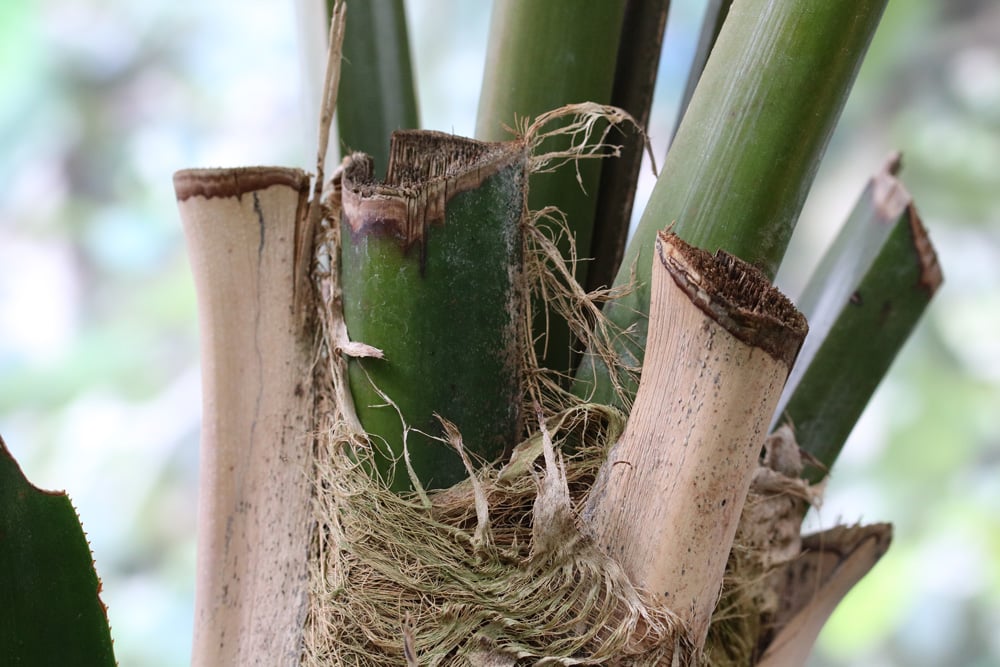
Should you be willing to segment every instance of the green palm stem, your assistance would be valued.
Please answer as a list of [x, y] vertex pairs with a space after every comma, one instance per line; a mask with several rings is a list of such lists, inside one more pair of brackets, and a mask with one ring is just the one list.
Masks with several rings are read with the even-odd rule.
[[[632, 126], [622, 126], [621, 153], [620, 158], [602, 164], [590, 257], [585, 286], [588, 291], [610, 286], [619, 268], [626, 244], [645, 141], [640, 132]], [[666, 0], [628, 0], [620, 39], [611, 104], [627, 111], [643, 130], [647, 129], [670, 2]]]
[[358, 417], [372, 439], [379, 474], [398, 492], [412, 488], [405, 466], [393, 464], [403, 457], [404, 424], [412, 429], [405, 440], [413, 470], [424, 488], [448, 487], [468, 475], [458, 453], [433, 438], [443, 435], [436, 413], [457, 425], [472, 459], [493, 460], [513, 448], [521, 430], [521, 323], [519, 273], [522, 252], [520, 228], [524, 197], [526, 154], [523, 143], [484, 143], [434, 132], [395, 132], [385, 185], [375, 181], [370, 157], [353, 154], [344, 170], [340, 277], [342, 286], [344, 319], [351, 339], [381, 349], [385, 359], [351, 360], [348, 376]]
[[774, 276], [819, 163], [887, 0], [867, 0], [851, 3], [816, 3], [811, 0], [746, 0], [731, 7], [728, 15], [616, 278], [616, 286], [634, 281], [634, 289], [625, 297], [608, 304], [605, 313], [613, 325], [627, 333], [615, 340], [614, 378], [603, 360], [588, 352], [581, 365], [573, 391], [596, 402], [628, 407], [638, 383], [628, 369], [640, 368], [644, 354], [649, 305], [649, 281], [655, 232], [670, 225], [683, 240], [712, 252], [720, 248], [757, 266], [770, 278]]
[[[365, 0], [348, 4], [337, 112], [338, 132], [346, 153], [358, 151], [372, 155], [375, 173], [381, 175], [388, 165], [390, 135], [394, 130], [418, 128], [418, 117], [403, 0]], [[328, 0], [328, 13], [332, 8], [333, 0]]]
[[709, 0], [707, 4], [701, 30], [677, 114], [674, 129], [670, 137], [675, 136], [678, 128], [689, 105], [695, 90], [704, 70], [710, 54], [718, 38], [733, 0]]
[[[494, 3], [483, 83], [476, 127], [476, 138], [487, 141], [509, 140], [519, 120], [534, 118], [545, 112], [568, 104], [588, 101], [603, 104], [610, 103], [615, 73], [615, 63], [626, 3], [616, 0], [594, 0], [583, 9], [577, 0], [509, 0]], [[588, 160], [555, 172], [533, 175], [530, 182], [529, 209], [557, 206], [564, 214], [581, 257], [590, 251], [601, 166], [598, 161]], [[537, 354], [543, 366], [568, 374], [573, 362], [568, 324], [554, 313], [542, 311], [536, 318]], [[538, 149], [543, 152], [567, 148], [566, 144], [548, 141]], [[587, 268], [583, 262], [577, 266], [576, 280], [585, 285]], [[569, 239], [563, 237], [558, 245], [564, 255], [569, 251]]]
[[776, 411], [776, 420], [787, 421], [793, 426], [799, 446], [820, 464], [807, 469], [805, 476], [814, 483], [822, 479], [833, 465], [854, 425], [943, 280], [934, 250], [908, 193], [893, 175], [898, 165], [898, 157], [870, 181], [844, 226], [811, 277], [800, 301], [800, 308], [810, 320], [810, 331]]

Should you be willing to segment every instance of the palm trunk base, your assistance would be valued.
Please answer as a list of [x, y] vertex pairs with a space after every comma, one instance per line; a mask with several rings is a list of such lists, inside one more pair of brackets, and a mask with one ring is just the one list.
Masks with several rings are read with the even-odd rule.
[[[598, 548], [576, 519], [610, 446], [625, 426], [620, 412], [592, 403], [578, 406], [547, 420], [544, 432], [522, 443], [504, 468], [485, 468], [461, 484], [429, 495], [427, 507], [414, 497], [402, 497], [365, 472], [356, 432], [331, 430], [318, 446], [315, 515], [318, 531], [310, 566], [310, 608], [306, 630], [305, 665], [361, 664], [530, 665], [541, 659], [584, 658], [596, 664], [662, 665], [792, 665], [812, 647], [820, 628], [845, 592], [871, 567], [888, 545], [888, 526], [841, 528], [804, 539], [798, 536], [803, 506], [817, 497], [818, 491], [782, 471], [777, 454], [757, 469], [726, 571], [724, 587], [703, 651], [697, 651], [678, 615], [633, 585], [618, 562]], [[769, 438], [769, 451], [789, 452], [789, 433]]]

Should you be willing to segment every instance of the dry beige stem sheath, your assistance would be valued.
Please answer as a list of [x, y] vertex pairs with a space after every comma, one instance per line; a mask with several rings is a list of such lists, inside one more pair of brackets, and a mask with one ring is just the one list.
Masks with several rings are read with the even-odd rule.
[[651, 286], [652, 290], [648, 345], [640, 386], [627, 428], [603, 465], [584, 514], [599, 545], [622, 565], [634, 583], [685, 621], [692, 643], [699, 648], [704, 642], [739, 519], [774, 407], [806, 331], [805, 319], [756, 269], [723, 252], [713, 256], [690, 246], [672, 234], [661, 232], [657, 239]]
[[797, 667], [805, 664], [824, 625], [843, 598], [874, 566], [888, 549], [892, 533], [891, 525], [886, 524], [849, 527], [841, 526], [804, 538], [802, 555], [785, 566], [783, 574], [787, 589], [782, 592], [782, 610], [775, 622], [777, 631], [759, 662], [757, 667]]
[[308, 300], [301, 294], [308, 242], [306, 208], [309, 180], [301, 170], [278, 168], [246, 168], [229, 170], [189, 170], [175, 174], [175, 187], [197, 290], [202, 347], [203, 413], [201, 448], [195, 631], [192, 664], [200, 666], [239, 665], [298, 665], [307, 599], [307, 554], [310, 519], [310, 486], [307, 466], [313, 415], [310, 326], [297, 305]]

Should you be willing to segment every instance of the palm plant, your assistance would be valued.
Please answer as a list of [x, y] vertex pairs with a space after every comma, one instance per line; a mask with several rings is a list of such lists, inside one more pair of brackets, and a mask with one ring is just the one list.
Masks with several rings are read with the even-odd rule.
[[[877, 174], [807, 290], [800, 311], [770, 286], [813, 176], [883, 9], [884, 1], [817, 7], [798, 2], [716, 3], [706, 17], [703, 52], [712, 54], [693, 68], [690, 101], [638, 229], [622, 254], [655, 73], [667, 3], [602, 3], [583, 13], [573, 3], [512, 1], [495, 5], [476, 140], [418, 131], [401, 2], [372, 2], [347, 16], [343, 66], [323, 100], [337, 99], [344, 162], [322, 197], [323, 141], [312, 203], [305, 174], [275, 170], [183, 173], [176, 182], [193, 254], [205, 257], [200, 291], [206, 330], [218, 330], [220, 370], [207, 376], [209, 401], [227, 367], [259, 368], [254, 391], [218, 411], [205, 467], [218, 470], [210, 513], [257, 526], [262, 515], [288, 529], [299, 556], [263, 533], [240, 537], [282, 565], [262, 578], [230, 540], [232, 522], [209, 532], [200, 598], [196, 658], [207, 663], [255, 654], [298, 655], [303, 595], [309, 594], [305, 661], [440, 662], [557, 660], [785, 664], [803, 660], [828, 613], [889, 545], [888, 526], [841, 528], [804, 541], [798, 535], [801, 518], [868, 397], [941, 280], [931, 247], [892, 162]], [[228, 287], [209, 276], [222, 264], [229, 281], [239, 267], [219, 260], [235, 243], [206, 222], [220, 217], [255, 232], [242, 239], [264, 259], [247, 265], [241, 283], [287, 286], [276, 312], [273, 297], [253, 296], [255, 319], [226, 324]], [[259, 482], [278, 514], [240, 512], [247, 495], [229, 483], [233, 467]], [[260, 437], [285, 443], [278, 472], [272, 455], [255, 462], [226, 445]], [[317, 238], [320, 314], [310, 314], [306, 281]], [[267, 320], [284, 355], [261, 360], [259, 322]], [[290, 430], [301, 421], [319, 431], [310, 462]], [[224, 614], [237, 584], [259, 613]], [[306, 466], [315, 484], [292, 492], [285, 476]], [[552, 592], [538, 609], [517, 592], [526, 586]], [[574, 573], [572, 588], [554, 572], [533, 570], [540, 559]], [[245, 425], [262, 423], [262, 409], [278, 432], [259, 436]], [[335, 55], [343, 6], [333, 3]], [[312, 492], [316, 529], [303, 530]], [[291, 225], [276, 242], [271, 225]], [[818, 325], [806, 339], [806, 316]], [[310, 553], [309, 584], [301, 573]]]
[[[475, 140], [419, 131], [402, 0], [350, 4], [331, 3], [331, 51], [316, 178], [296, 169], [262, 168], [182, 171], [174, 178], [197, 284], [203, 340], [205, 402], [195, 663], [490, 664], [688, 664], [801, 664], [832, 608], [888, 547], [888, 526], [841, 528], [801, 539], [800, 521], [865, 404], [941, 281], [934, 253], [892, 160], [875, 175], [796, 307], [770, 285], [886, 0], [849, 3], [759, 0], [708, 3], [701, 45], [690, 75], [690, 99], [636, 233], [625, 243], [669, 2], [631, 0], [581, 6], [570, 0], [496, 2]], [[328, 184], [322, 175], [334, 100], [345, 159]]]

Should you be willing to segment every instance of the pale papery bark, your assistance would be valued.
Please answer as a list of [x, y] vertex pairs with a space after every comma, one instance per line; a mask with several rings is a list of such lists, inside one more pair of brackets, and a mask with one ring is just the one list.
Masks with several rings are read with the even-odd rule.
[[310, 532], [309, 455], [312, 437], [314, 401], [311, 374], [314, 333], [310, 319], [294, 304], [301, 303], [297, 241], [305, 231], [309, 176], [300, 170], [277, 168], [179, 171], [174, 180], [198, 297], [203, 391], [195, 626], [192, 665], [298, 665], [307, 600], [307, 560]]
[[659, 234], [654, 261], [648, 347], [639, 389], [626, 431], [612, 449], [592, 490], [584, 516], [598, 544], [621, 564], [633, 582], [683, 619], [693, 645], [702, 647], [721, 589], [723, 576], [739, 520], [772, 413], [806, 329], [804, 318], [759, 272], [739, 260], [721, 254], [714, 257], [688, 245], [672, 234]]

